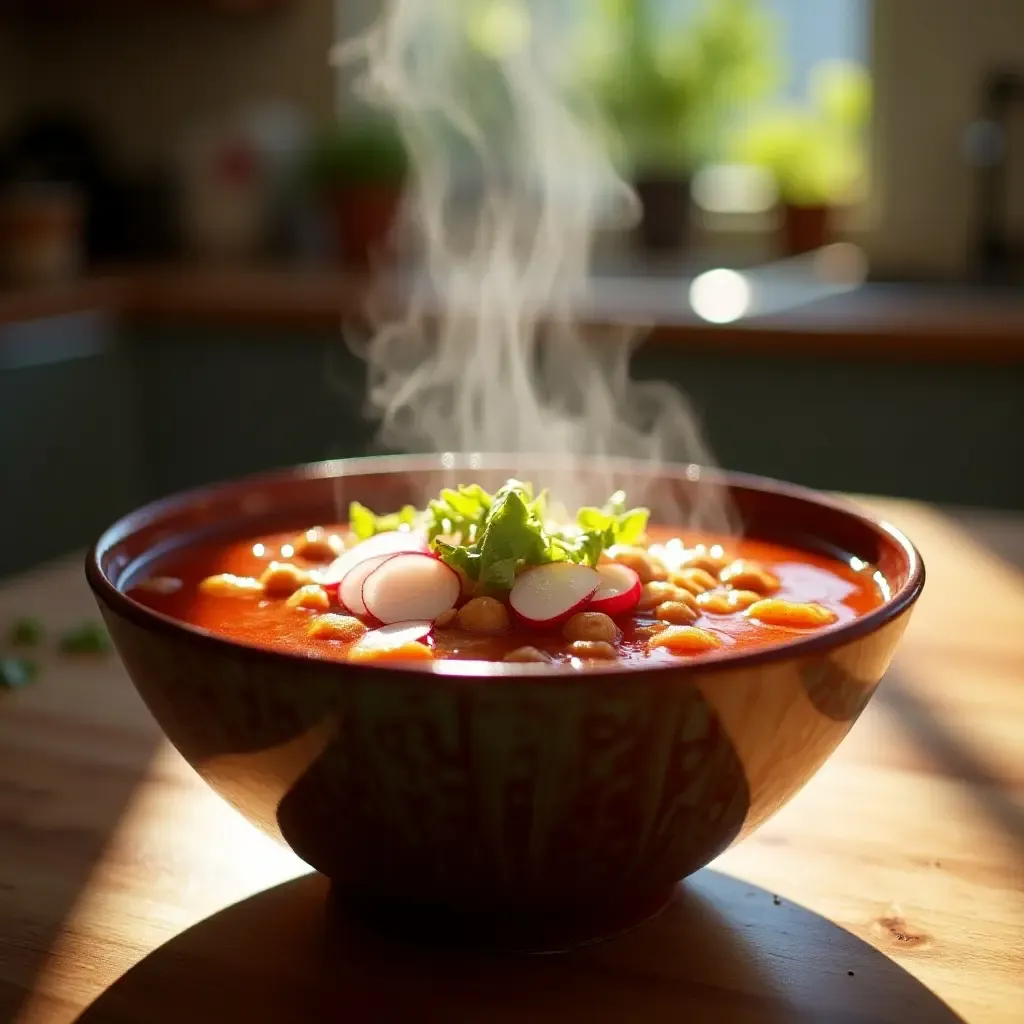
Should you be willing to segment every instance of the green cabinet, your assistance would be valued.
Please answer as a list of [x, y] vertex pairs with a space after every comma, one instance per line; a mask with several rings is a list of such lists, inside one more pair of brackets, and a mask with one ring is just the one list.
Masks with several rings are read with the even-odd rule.
[[138, 366], [137, 386], [142, 397], [141, 424], [146, 453], [146, 492], [155, 497], [192, 486], [305, 462], [366, 454], [374, 431], [364, 418], [365, 366], [347, 350], [340, 333], [287, 335], [272, 331], [160, 326], [133, 330], [131, 339]]
[[143, 456], [138, 433], [139, 394], [135, 385], [131, 354], [119, 344], [116, 332], [100, 313], [84, 313], [0, 326], [0, 575], [20, 570], [88, 544], [115, 518], [133, 508], [142, 494], [140, 470]]

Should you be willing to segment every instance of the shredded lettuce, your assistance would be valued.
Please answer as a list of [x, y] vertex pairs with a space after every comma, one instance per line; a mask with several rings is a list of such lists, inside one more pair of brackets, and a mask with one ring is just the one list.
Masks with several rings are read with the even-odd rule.
[[637, 543], [646, 529], [649, 513], [645, 508], [628, 509], [624, 492], [617, 492], [602, 508], [585, 507], [578, 510], [576, 523], [557, 528], [547, 521], [547, 493], [534, 496], [532, 485], [511, 479], [492, 496], [477, 484], [444, 490], [422, 512], [408, 505], [398, 512], [380, 517], [356, 502], [350, 508], [350, 526], [360, 539], [402, 528], [423, 530], [436, 554], [474, 584], [478, 593], [506, 591], [512, 587], [517, 573], [525, 567], [563, 561], [594, 566], [608, 547]]

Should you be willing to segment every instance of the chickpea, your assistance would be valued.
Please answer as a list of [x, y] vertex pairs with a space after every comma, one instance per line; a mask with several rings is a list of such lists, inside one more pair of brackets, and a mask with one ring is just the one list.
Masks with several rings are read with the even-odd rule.
[[674, 573], [670, 574], [669, 579], [674, 585], [686, 590], [695, 595], [701, 594], [716, 587], [719, 581], [715, 576], [701, 568], [686, 568]]
[[638, 547], [612, 548], [608, 553], [611, 560], [616, 563], [623, 565], [634, 570], [643, 584], [667, 579], [667, 571], [662, 563], [647, 551]]
[[711, 632], [692, 626], [675, 626], [667, 629], [655, 636], [649, 642], [649, 648], [664, 648], [674, 654], [683, 655], [694, 655], [713, 650], [722, 646], [721, 640]]
[[321, 527], [314, 527], [292, 541], [292, 546], [296, 556], [315, 563], [327, 563], [332, 561], [343, 552], [344, 546], [340, 537], [336, 535], [330, 535]]
[[733, 562], [720, 573], [720, 580], [734, 589], [758, 592], [762, 597], [773, 593], [779, 589], [780, 581], [772, 574], [755, 562], [741, 559]]
[[457, 618], [460, 626], [467, 631], [483, 634], [496, 634], [505, 631], [509, 625], [509, 613], [501, 602], [491, 597], [476, 597], [467, 602], [458, 612]]
[[573, 615], [563, 626], [563, 636], [569, 641], [601, 641], [610, 642], [615, 640], [618, 635], [618, 629], [614, 621], [606, 614], [599, 612], [583, 612]]
[[214, 596], [223, 597], [245, 597], [263, 594], [265, 586], [258, 580], [247, 577], [240, 577], [230, 574], [219, 574], [207, 578], [202, 581], [199, 588], [201, 592]]
[[761, 599], [761, 595], [753, 591], [739, 590], [733, 590], [707, 592], [695, 598], [701, 610], [708, 614], [725, 615], [745, 609]]
[[330, 607], [330, 599], [326, 591], [320, 586], [311, 584], [301, 587], [288, 598], [286, 603], [289, 607], [320, 611], [327, 611]]
[[367, 627], [359, 620], [353, 617], [339, 614], [325, 614], [317, 617], [310, 626], [308, 630], [308, 635], [316, 639], [333, 640], [349, 643], [359, 640], [367, 631]]
[[677, 625], [690, 625], [698, 619], [699, 613], [688, 604], [678, 601], [670, 601], [660, 604], [655, 611], [655, 616], [660, 620]]
[[516, 649], [508, 653], [503, 660], [510, 663], [547, 663], [551, 661], [550, 656], [536, 648], [531, 646], [525, 646]]
[[289, 596], [301, 588], [314, 582], [313, 576], [308, 572], [290, 563], [272, 561], [260, 578], [263, 587], [268, 596], [275, 597], [285, 597]]
[[455, 624], [457, 617], [457, 612], [454, 607], [440, 614], [434, 621], [435, 628], [442, 629], [450, 628]]
[[604, 641], [593, 641], [579, 640], [571, 643], [570, 650], [574, 656], [582, 659], [593, 660], [611, 660], [618, 658], [618, 653], [612, 645]]
[[812, 629], [829, 625], [837, 621], [838, 617], [832, 610], [814, 603], [796, 603], [778, 599], [765, 599], [749, 605], [746, 615], [768, 625], [800, 629]]

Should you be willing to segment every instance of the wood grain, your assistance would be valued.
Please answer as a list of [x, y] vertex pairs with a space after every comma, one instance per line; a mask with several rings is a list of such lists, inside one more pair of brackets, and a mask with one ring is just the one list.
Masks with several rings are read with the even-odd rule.
[[[675, 904], [658, 920], [622, 939], [559, 957], [482, 958], [397, 947], [325, 914], [326, 885], [287, 852], [258, 834], [203, 785], [159, 734], [113, 656], [72, 659], [48, 657], [35, 687], [0, 697], [0, 1020], [24, 1024], [346, 1020], [513, 1021], [964, 1022], [975, 1024], [1021, 1021], [1024, 994], [1024, 575], [973, 531], [943, 513], [908, 503], [870, 502], [909, 532], [924, 552], [930, 579], [893, 670], [847, 741], [802, 793], [754, 836], [683, 886]], [[20, 613], [38, 613], [56, 628], [94, 614], [77, 558], [0, 587], [0, 623]], [[1024, 521], [1001, 520], [1002, 537], [1020, 538]]]

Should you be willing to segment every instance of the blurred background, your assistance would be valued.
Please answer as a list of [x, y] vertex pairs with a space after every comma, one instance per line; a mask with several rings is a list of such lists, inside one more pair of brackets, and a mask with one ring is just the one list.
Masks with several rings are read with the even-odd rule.
[[[580, 312], [596, 325], [622, 319], [655, 325], [635, 359], [635, 375], [675, 380], [691, 395], [722, 465], [824, 487], [978, 507], [1024, 509], [1024, 5], [1012, 0], [550, 0], [565, 7], [569, 69], [618, 130], [620, 159], [642, 202], [638, 226], [599, 233], [592, 300]], [[0, 575], [83, 545], [114, 518], [141, 502], [180, 488], [277, 466], [369, 451], [374, 428], [363, 418], [364, 370], [343, 341], [343, 330], [358, 331], [373, 275], [409, 272], [388, 257], [385, 241], [408, 170], [404, 150], [390, 126], [362, 115], [333, 48], [372, 21], [381, 0], [0, 0], [0, 521]], [[475, 41], [484, 51], [523, 26], [511, 0], [480, 0]]]

